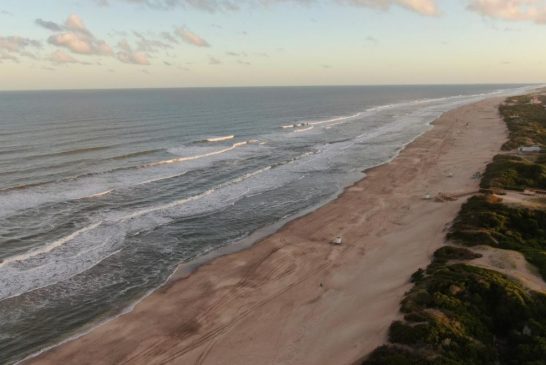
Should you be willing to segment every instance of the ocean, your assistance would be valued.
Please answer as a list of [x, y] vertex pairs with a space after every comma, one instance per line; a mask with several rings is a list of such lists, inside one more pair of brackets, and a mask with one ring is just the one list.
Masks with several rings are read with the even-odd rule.
[[522, 93], [531, 87], [522, 85], [398, 86], [158, 89], [148, 90], [53, 91], [0, 92], [0, 363], [9, 364], [63, 340], [117, 314], [164, 282], [180, 263], [189, 262], [320, 205], [336, 197], [344, 187], [365, 176], [363, 170], [389, 161], [406, 145], [429, 128], [432, 121], [449, 109], [488, 97]]

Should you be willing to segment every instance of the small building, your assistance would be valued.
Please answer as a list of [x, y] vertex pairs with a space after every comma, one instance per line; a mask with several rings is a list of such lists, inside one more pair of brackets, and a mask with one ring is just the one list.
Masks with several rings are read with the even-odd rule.
[[518, 148], [518, 152], [523, 153], [537, 153], [541, 152], [542, 148], [539, 146], [521, 146]]

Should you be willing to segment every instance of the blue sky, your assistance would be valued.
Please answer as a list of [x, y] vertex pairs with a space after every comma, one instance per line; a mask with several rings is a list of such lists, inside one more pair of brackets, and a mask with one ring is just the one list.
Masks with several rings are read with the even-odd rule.
[[546, 2], [542, 0], [242, 0], [53, 0], [1, 0], [0, 9], [0, 89], [32, 89], [214, 86], [454, 83], [495, 83], [544, 82], [546, 78], [546, 48], [541, 45], [546, 37]]

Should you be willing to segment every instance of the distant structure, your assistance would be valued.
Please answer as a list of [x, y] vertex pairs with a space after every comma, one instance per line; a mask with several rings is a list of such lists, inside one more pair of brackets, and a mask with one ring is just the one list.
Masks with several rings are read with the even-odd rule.
[[535, 96], [531, 99], [530, 103], [533, 104], [542, 104], [539, 98], [537, 97], [539, 96]]
[[521, 146], [518, 148], [518, 152], [521, 153], [538, 153], [542, 151], [542, 148], [539, 146]]

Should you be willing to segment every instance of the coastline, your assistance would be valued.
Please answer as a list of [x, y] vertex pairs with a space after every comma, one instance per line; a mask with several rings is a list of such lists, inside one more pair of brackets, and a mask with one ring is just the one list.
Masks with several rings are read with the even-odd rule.
[[[200, 266], [187, 277], [180, 268], [166, 284], [136, 304], [134, 310], [109, 321], [85, 334], [30, 359], [26, 363], [175, 363], [222, 363], [217, 360], [229, 358], [229, 364], [264, 363], [328, 363], [335, 358], [336, 362], [351, 363], [383, 341], [389, 324], [397, 316], [399, 300], [408, 288], [407, 277], [420, 266], [427, 264], [431, 252], [443, 242], [443, 224], [437, 225], [438, 217], [420, 227], [413, 225], [424, 213], [430, 215], [442, 210], [444, 224], [451, 222], [462, 202], [436, 203], [421, 200], [428, 188], [434, 194], [439, 192], [435, 187], [449, 185], [447, 192], [460, 191], [478, 184], [470, 178], [497, 152], [505, 135], [503, 123], [494, 123], [490, 113], [480, 121], [491, 124], [487, 132], [489, 141], [477, 139], [484, 144], [473, 147], [484, 149], [474, 156], [474, 166], [469, 170], [458, 161], [453, 162], [454, 179], [445, 175], [446, 171], [433, 171], [432, 166], [440, 167], [441, 153], [431, 153], [426, 143], [443, 149], [449, 138], [453, 148], [475, 129], [483, 133], [483, 128], [473, 120], [482, 107], [492, 113], [502, 98], [494, 98], [463, 106], [447, 112], [433, 123], [434, 127], [407, 145], [394, 160], [366, 170], [365, 178], [348, 187], [334, 200], [285, 224], [279, 231], [268, 234], [256, 244], [244, 246], [232, 253], [223, 254]], [[369, 295], [360, 296], [359, 304], [372, 304], [376, 315], [362, 313], [362, 308], [339, 315], [330, 312], [332, 308], [358, 309], [352, 306], [350, 297], [338, 298], [346, 294], [354, 294], [355, 284], [351, 274], [374, 274], [358, 267], [372, 264], [370, 257], [385, 259], [387, 263], [397, 265], [393, 257], [404, 257], [400, 251], [412, 259], [396, 268], [396, 279], [375, 292], [388, 292], [385, 303]], [[366, 315], [372, 320], [381, 314], [372, 329], [356, 328], [349, 333], [329, 332], [333, 339], [316, 328], [303, 330], [297, 325], [318, 321], [325, 312], [332, 325], [317, 326], [323, 329], [363, 326]], [[398, 250], [396, 243], [404, 236], [423, 237], [426, 230], [430, 242], [414, 245], [423, 251], [412, 255], [411, 250]], [[334, 247], [327, 242], [339, 232], [343, 232], [347, 245]], [[279, 343], [268, 346], [269, 338], [264, 339], [263, 333], [277, 333]], [[422, 189], [415, 184], [411, 193], [402, 193], [407, 184], [420, 180], [424, 183]], [[355, 202], [379, 204], [370, 210], [355, 206]], [[358, 334], [362, 343], [372, 332], [375, 338], [352, 348]], [[299, 335], [280, 336], [289, 329], [300, 331]], [[403, 182], [397, 167], [409, 177], [409, 182]], [[188, 311], [177, 319], [177, 307]], [[424, 180], [413, 168], [428, 173]], [[287, 309], [291, 314], [289, 319], [281, 309]], [[390, 221], [385, 224], [373, 224], [383, 220]], [[429, 166], [420, 166], [426, 159]], [[382, 274], [394, 274], [389, 269]]]

